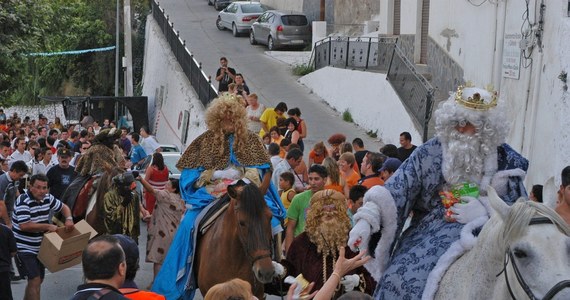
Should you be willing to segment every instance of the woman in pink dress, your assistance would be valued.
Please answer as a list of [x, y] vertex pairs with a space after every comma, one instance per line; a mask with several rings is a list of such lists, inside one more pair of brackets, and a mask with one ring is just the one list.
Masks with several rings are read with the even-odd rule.
[[[163, 190], [168, 181], [169, 177], [169, 169], [165, 166], [164, 161], [162, 154], [157, 152], [153, 154], [152, 163], [146, 170], [144, 179], [151, 185], [154, 190]], [[154, 209], [156, 200], [154, 194], [149, 192], [145, 192], [145, 198], [146, 208], [151, 215]]]

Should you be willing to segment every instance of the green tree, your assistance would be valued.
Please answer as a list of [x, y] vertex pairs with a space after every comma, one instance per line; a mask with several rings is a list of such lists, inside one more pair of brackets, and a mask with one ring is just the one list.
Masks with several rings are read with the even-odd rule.
[[[112, 95], [114, 88], [115, 51], [86, 53], [78, 55], [48, 56], [25, 56], [26, 53], [47, 52], [56, 52], [104, 47], [115, 44], [116, 2], [107, 0], [0, 0], [0, 101], [3, 106], [17, 103], [28, 104], [36, 103], [36, 95], [58, 95], [62, 96], [79, 95]], [[144, 31], [144, 19], [149, 11], [149, 1], [137, 0], [132, 2], [135, 30], [140, 27]], [[143, 55], [144, 47], [144, 32], [142, 45], [137, 48], [135, 60]]]

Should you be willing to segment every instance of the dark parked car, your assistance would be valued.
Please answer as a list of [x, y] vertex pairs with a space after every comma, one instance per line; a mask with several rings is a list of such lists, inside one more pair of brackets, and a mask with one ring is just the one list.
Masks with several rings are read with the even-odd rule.
[[301, 13], [279, 11], [273, 10], [269, 10], [264, 13], [252, 24], [250, 34], [250, 44], [256, 44], [258, 43], [267, 45], [269, 50], [273, 50], [287, 46], [292, 46], [300, 48], [304, 48], [312, 42], [312, 38], [311, 25], [305, 15]]

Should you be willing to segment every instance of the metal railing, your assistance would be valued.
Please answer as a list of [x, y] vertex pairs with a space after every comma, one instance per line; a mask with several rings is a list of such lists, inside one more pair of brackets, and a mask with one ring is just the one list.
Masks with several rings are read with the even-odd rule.
[[153, 17], [160, 27], [170, 47], [182, 69], [203, 105], [205, 106], [215, 98], [218, 94], [217, 89], [211, 84], [211, 80], [202, 69], [202, 64], [197, 61], [192, 54], [186, 47], [186, 42], [180, 38], [179, 31], [175, 30], [175, 29], [164, 9], [160, 7], [159, 3], [154, 0], [152, 2], [152, 9]]
[[397, 44], [394, 48], [386, 79], [388, 80], [413, 118], [423, 131], [423, 142], [427, 141], [428, 135], [428, 125], [432, 113], [434, 102], [434, 96], [435, 90], [425, 77], [418, 73], [415, 67], [404, 54]]
[[339, 37], [328, 37], [316, 42], [314, 46], [313, 57], [314, 68], [319, 69], [328, 66], [343, 68], [382, 71], [387, 72], [394, 46], [398, 38], [359, 37], [354, 38], [338, 36]]

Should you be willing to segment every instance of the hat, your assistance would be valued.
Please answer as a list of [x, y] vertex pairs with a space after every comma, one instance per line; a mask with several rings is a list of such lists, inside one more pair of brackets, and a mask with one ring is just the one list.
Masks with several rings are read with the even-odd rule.
[[135, 178], [133, 174], [131, 172], [127, 172], [115, 176], [113, 179], [114, 182], [119, 185], [125, 185], [123, 186], [131, 185], [134, 181], [135, 183]]
[[116, 128], [105, 128], [107, 129], [103, 129], [95, 136], [94, 141], [96, 143], [101, 143], [105, 144], [107, 142], [111, 143], [111, 144], [116, 140], [120, 138], [121, 134], [121, 130], [117, 130]]
[[68, 157], [72, 156], [72, 152], [68, 149], [64, 147], [65, 148], [59, 148], [57, 151], [57, 156], [59, 157], [68, 156]]
[[129, 258], [134, 259], [134, 258], [138, 259], [139, 257], [139, 251], [138, 246], [134, 240], [128, 236], [121, 234], [114, 234], [113, 236], [117, 238], [125, 254], [125, 258], [129, 261]]
[[377, 172], [381, 172], [386, 170], [390, 172], [394, 172], [399, 168], [402, 163], [399, 159], [395, 158], [389, 157], [383, 164], [379, 171]]

